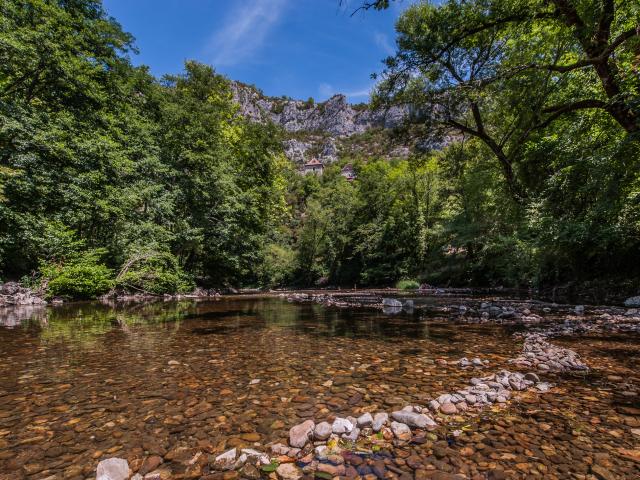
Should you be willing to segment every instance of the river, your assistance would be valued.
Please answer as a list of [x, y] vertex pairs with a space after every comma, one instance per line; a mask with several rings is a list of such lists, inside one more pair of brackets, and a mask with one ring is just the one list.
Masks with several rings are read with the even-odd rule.
[[[445, 310], [388, 315], [373, 309], [336, 308], [310, 303], [292, 303], [274, 296], [234, 296], [204, 301], [176, 301], [107, 306], [97, 303], [73, 303], [64, 306], [0, 311], [0, 479], [94, 479], [98, 461], [112, 457], [126, 458], [133, 470], [160, 472], [158, 478], [237, 478], [238, 472], [215, 473], [206, 459], [235, 446], [265, 449], [268, 444], [287, 441], [289, 428], [307, 419], [318, 421], [368, 412], [396, 410], [408, 405], [422, 405], [438, 395], [466, 387], [471, 378], [514, 367], [508, 361], [519, 354], [523, 346], [513, 335], [522, 325], [460, 322]], [[553, 343], [574, 349], [591, 368], [587, 373], [549, 374], [544, 377], [556, 386], [548, 393], [520, 392], [506, 404], [488, 407], [476, 412], [447, 417], [435, 431], [407, 444], [391, 444], [371, 458], [385, 466], [381, 474], [368, 459], [346, 472], [394, 478], [569, 478], [640, 478], [640, 400], [639, 395], [640, 335], [627, 333], [561, 337]], [[484, 368], [460, 368], [457, 361], [463, 357], [487, 360]], [[449, 304], [453, 299], [419, 299], [432, 305]], [[558, 310], [548, 321], [561, 321], [564, 313]]]

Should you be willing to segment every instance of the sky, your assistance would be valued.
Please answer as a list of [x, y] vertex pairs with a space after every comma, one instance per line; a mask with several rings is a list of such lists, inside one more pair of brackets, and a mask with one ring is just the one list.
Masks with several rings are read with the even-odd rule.
[[132, 56], [132, 63], [148, 65], [154, 75], [159, 77], [168, 73], [180, 73], [185, 60], [191, 59], [213, 65], [217, 71], [232, 79], [255, 85], [268, 95], [306, 99], [310, 97], [322, 101], [337, 93], [345, 93], [351, 102], [366, 102], [374, 82], [370, 77], [372, 73], [381, 71], [383, 59], [393, 53], [395, 44], [394, 24], [401, 12], [416, 0], [401, 0], [394, 2], [389, 10], [352, 13], [362, 3], [358, 0], [317, 0], [102, 0], [107, 12], [135, 37], [139, 54]]

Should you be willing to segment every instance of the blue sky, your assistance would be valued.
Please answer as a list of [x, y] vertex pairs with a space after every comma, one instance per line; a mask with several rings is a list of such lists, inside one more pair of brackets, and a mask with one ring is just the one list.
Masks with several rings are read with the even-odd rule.
[[373, 82], [369, 75], [382, 69], [381, 60], [394, 51], [394, 23], [399, 15], [413, 0], [401, 0], [386, 11], [351, 14], [361, 2], [357, 0], [340, 1], [336, 0], [104, 0], [105, 9], [122, 24], [124, 29], [134, 35], [140, 53], [132, 58], [135, 64], [147, 64], [155, 76], [181, 71], [184, 60], [193, 59], [213, 65], [217, 71], [231, 78], [256, 85], [269, 95], [287, 95], [294, 98], [323, 100], [336, 93], [345, 93], [352, 102], [367, 101]]

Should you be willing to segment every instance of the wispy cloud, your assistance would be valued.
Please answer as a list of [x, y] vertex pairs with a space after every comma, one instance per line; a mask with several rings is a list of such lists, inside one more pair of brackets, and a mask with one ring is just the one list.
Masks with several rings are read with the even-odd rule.
[[213, 66], [225, 66], [234, 65], [245, 60], [260, 49], [274, 26], [282, 16], [288, 0], [246, 0], [230, 11], [222, 28], [212, 38], [207, 49], [212, 58]]
[[347, 97], [351, 99], [356, 98], [368, 97], [371, 94], [372, 86], [367, 87], [360, 89], [349, 91], [350, 90], [342, 91], [338, 90], [330, 84], [326, 83], [321, 83], [318, 87], [319, 94], [323, 97], [330, 97], [338, 93], [343, 93]]
[[386, 54], [391, 56], [395, 54], [395, 50], [386, 34], [377, 31], [374, 35], [374, 40], [377, 46], [381, 48]]
[[345, 95], [350, 98], [358, 98], [371, 96], [370, 95], [372, 88], [370, 87], [350, 92], [346, 92]]
[[318, 88], [318, 91], [321, 96], [324, 96], [329, 97], [335, 94], [336, 92], [332, 85], [331, 85], [327, 83], [321, 83]]

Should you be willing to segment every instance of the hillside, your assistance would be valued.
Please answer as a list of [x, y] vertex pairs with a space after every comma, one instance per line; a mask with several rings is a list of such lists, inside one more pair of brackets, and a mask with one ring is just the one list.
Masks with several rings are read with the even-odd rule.
[[285, 133], [284, 150], [288, 158], [297, 164], [301, 164], [315, 157], [326, 163], [332, 163], [342, 157], [367, 156], [374, 155], [390, 158], [405, 158], [415, 149], [423, 150], [430, 147], [417, 139], [415, 128], [409, 126], [409, 120], [415, 117], [415, 113], [408, 106], [394, 106], [382, 109], [372, 109], [366, 104], [350, 104], [345, 95], [339, 94], [333, 96], [324, 102], [317, 103], [310, 99], [306, 101], [292, 99], [287, 97], [270, 97], [265, 95], [255, 87], [238, 82], [233, 82], [232, 87], [234, 98], [243, 116], [258, 123], [272, 122], [282, 127]]

